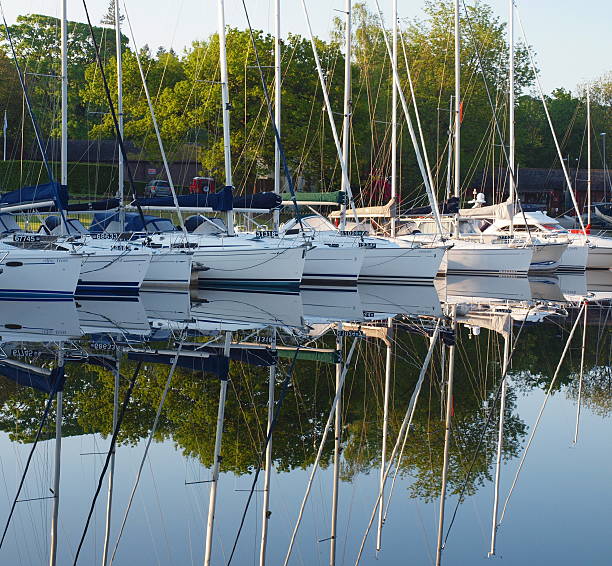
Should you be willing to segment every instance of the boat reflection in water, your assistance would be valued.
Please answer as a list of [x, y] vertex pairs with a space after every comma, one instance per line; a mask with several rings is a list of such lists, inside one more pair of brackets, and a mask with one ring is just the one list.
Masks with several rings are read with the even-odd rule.
[[[603, 399], [596, 375], [608, 346], [584, 328], [598, 324], [612, 296], [612, 278], [597, 274], [537, 278], [449, 277], [432, 285], [358, 285], [353, 289], [306, 289], [284, 292], [204, 289], [188, 292], [147, 292], [130, 301], [82, 301], [62, 303], [6, 303], [0, 311], [0, 377], [3, 434], [0, 439], [8, 495], [0, 503], [0, 514], [8, 524], [6, 540], [0, 549], [3, 563], [17, 563], [27, 544], [20, 529], [26, 523], [43, 561], [56, 552], [57, 564], [72, 562], [82, 538], [79, 562], [147, 563], [155, 562], [166, 536], [177, 563], [200, 562], [207, 555], [214, 564], [236, 543], [235, 564], [251, 561], [254, 547], [270, 563], [297, 562], [297, 547], [305, 562], [315, 562], [322, 549], [342, 544], [349, 562], [372, 563], [376, 556], [390, 564], [403, 560], [406, 536], [418, 527], [416, 500], [423, 508], [425, 542], [411, 542], [415, 563], [436, 552], [448, 562], [477, 563], [484, 553], [482, 534], [463, 504], [470, 498], [490, 527], [486, 551], [516, 556], [516, 539], [504, 526], [511, 522], [515, 533], [533, 510], [529, 502], [513, 499], [508, 489], [527, 455], [529, 435], [538, 434], [533, 404], [558, 387], [566, 394], [555, 397], [556, 410], [567, 405], [579, 429], [574, 401], [579, 381], [583, 411]], [[516, 481], [520, 488], [538, 493], [548, 480], [549, 474], [532, 462], [529, 474]], [[435, 543], [461, 524], [463, 536], [448, 544]], [[102, 488], [89, 525], [84, 521], [99, 484]], [[584, 357], [567, 355], [566, 340], [575, 353], [585, 339]], [[139, 529], [149, 515], [150, 535]], [[147, 502], [155, 496], [157, 519]], [[243, 513], [250, 527], [239, 528]], [[555, 472], [565, 479], [563, 465]]]

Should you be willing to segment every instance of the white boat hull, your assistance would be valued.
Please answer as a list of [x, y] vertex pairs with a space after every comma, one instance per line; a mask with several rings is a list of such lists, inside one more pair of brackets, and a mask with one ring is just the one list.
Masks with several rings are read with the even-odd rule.
[[154, 250], [143, 281], [143, 287], [170, 287], [174, 288], [179, 287], [183, 288], [189, 286], [191, 280], [192, 262], [192, 254], [172, 250], [164, 249], [162, 250]]
[[82, 258], [81, 254], [72, 254], [67, 252], [44, 250], [15, 249], [0, 249], [0, 299], [23, 300], [72, 300], [74, 295], [81, 268]]
[[589, 236], [589, 243], [587, 263], [586, 265], [588, 269], [608, 269], [612, 268], [612, 239], [606, 238], [599, 236]]
[[[584, 272], [587, 266], [587, 262], [590, 256], [590, 250], [583, 240], [576, 240], [571, 242], [563, 254], [559, 268], [560, 272], [570, 273], [575, 272], [580, 273]], [[609, 256], [611, 260], [610, 266], [612, 264], [612, 256]]]
[[440, 267], [446, 248], [426, 247], [381, 247], [366, 248], [363, 263], [359, 277], [359, 283], [406, 284], [433, 281]]
[[486, 243], [463, 241], [455, 241], [455, 245], [446, 252], [446, 273], [457, 275], [502, 275], [523, 276], [527, 274], [530, 266], [533, 253], [531, 248], [525, 247], [513, 247]]
[[298, 287], [301, 281], [305, 262], [305, 247], [262, 247], [226, 248], [222, 246], [198, 247], [193, 256], [194, 266], [198, 271], [198, 286], [257, 287], [264, 288], [275, 287]]
[[80, 297], [117, 296], [133, 296], [137, 295], [151, 261], [151, 251], [143, 251], [133, 248], [129, 250], [111, 249], [98, 249], [90, 253], [85, 249], [79, 280], [75, 294]]
[[305, 260], [302, 283], [309, 284], [356, 285], [364, 259], [364, 249], [354, 246], [344, 246], [332, 247], [317, 241], [315, 246], [307, 250]]
[[561, 264], [561, 259], [568, 247], [568, 243], [538, 243], [533, 246], [533, 253], [529, 269], [530, 272], [552, 272], [558, 269]]

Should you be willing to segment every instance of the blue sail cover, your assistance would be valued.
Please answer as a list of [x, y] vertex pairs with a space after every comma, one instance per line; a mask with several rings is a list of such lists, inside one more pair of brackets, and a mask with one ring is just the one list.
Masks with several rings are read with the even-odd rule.
[[[0, 197], [0, 206], [7, 205], [33, 204], [37, 202], [53, 201], [64, 209], [68, 204], [68, 191], [66, 186], [63, 186], [56, 182], [49, 182], [49, 183], [25, 187], [6, 193]], [[59, 204], [57, 201], [59, 195]]]
[[[232, 188], [227, 186], [215, 193], [207, 193], [184, 195], [177, 196], [178, 206], [190, 208], [201, 208], [208, 207], [220, 212], [232, 210], [233, 206]], [[154, 206], [175, 207], [173, 198], [171, 197], [162, 197], [144, 198], [136, 199], [132, 204], [139, 205], [143, 207]]]
[[[172, 224], [170, 220], [154, 216], [146, 215], [142, 216], [138, 213], [125, 213], [125, 225], [123, 229], [126, 232], [166, 232], [176, 230], [176, 227]], [[119, 222], [120, 217], [118, 212], [103, 212], [94, 214], [92, 222], [88, 230], [93, 233], [100, 233], [105, 231], [112, 222]]]
[[0, 375], [1, 375], [21, 385], [35, 389], [43, 392], [50, 393], [64, 390], [63, 389], [65, 377], [63, 367], [54, 368], [49, 376], [46, 372], [37, 372], [33, 369], [16, 366], [4, 361], [0, 363]]

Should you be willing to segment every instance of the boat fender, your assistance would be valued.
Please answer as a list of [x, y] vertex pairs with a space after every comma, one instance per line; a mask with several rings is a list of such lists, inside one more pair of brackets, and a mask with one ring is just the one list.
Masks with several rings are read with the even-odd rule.
[[210, 270], [211, 268], [207, 266], [198, 262], [195, 262], [192, 267], [192, 271], [199, 272], [204, 272]]

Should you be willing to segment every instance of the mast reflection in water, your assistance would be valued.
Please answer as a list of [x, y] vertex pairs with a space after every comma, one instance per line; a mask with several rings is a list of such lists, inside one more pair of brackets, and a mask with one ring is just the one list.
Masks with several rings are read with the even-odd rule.
[[478, 564], [494, 553], [507, 563], [607, 564], [606, 548], [594, 543], [604, 535], [610, 456], [599, 448], [607, 437], [606, 420], [611, 409], [608, 325], [612, 280], [608, 273], [532, 279], [450, 277], [428, 287], [360, 285], [355, 288], [274, 293], [246, 291], [147, 292], [132, 300], [55, 303], [2, 303], [0, 311], [0, 447], [3, 488], [0, 513], [4, 535], [0, 549], [2, 564], [44, 564], [57, 551], [57, 564], [96, 564], [202, 563], [207, 553], [211, 564], [284, 563], [372, 564], [431, 563], [438, 554], [443, 564]]

